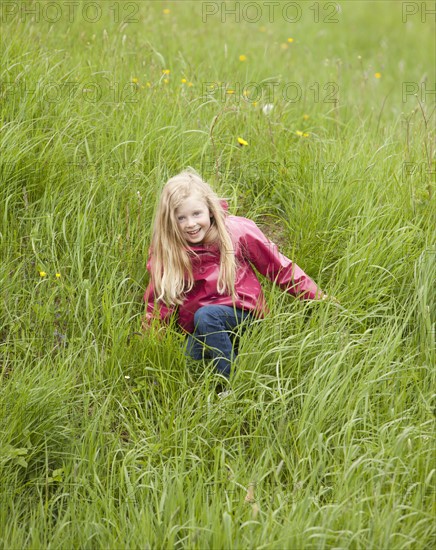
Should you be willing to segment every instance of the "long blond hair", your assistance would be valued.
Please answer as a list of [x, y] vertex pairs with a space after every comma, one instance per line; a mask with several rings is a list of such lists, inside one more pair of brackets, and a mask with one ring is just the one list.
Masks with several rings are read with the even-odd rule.
[[195, 252], [190, 249], [180, 230], [176, 216], [176, 210], [184, 200], [193, 195], [200, 198], [207, 206], [216, 228], [218, 237], [218, 244], [220, 251], [220, 264], [217, 288], [218, 294], [227, 294], [235, 298], [235, 286], [236, 264], [233, 243], [225, 225], [225, 219], [226, 213], [220, 203], [220, 199], [207, 183], [194, 170], [185, 170], [169, 180], [163, 188], [155, 216], [152, 240], [152, 256], [151, 275], [156, 299], [164, 301], [168, 305], [182, 305], [185, 295], [194, 287], [194, 280], [192, 262]]

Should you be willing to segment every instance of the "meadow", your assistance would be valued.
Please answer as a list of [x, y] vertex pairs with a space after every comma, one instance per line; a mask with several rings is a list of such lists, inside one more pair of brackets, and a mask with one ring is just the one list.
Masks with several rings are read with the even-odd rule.
[[[432, 2], [331, 2], [51, 1], [1, 2], [1, 87], [0, 284], [0, 549], [138, 548], [241, 549], [426, 549], [436, 545], [435, 496], [435, 191], [434, 138], [435, 40]], [[154, 209], [163, 183], [188, 165], [199, 171], [229, 203], [230, 213], [252, 218], [275, 243], [339, 303], [299, 301], [260, 276], [271, 313], [243, 335], [230, 397], [220, 401], [215, 391], [220, 379], [208, 364], [186, 360], [183, 336], [174, 324], [141, 336], [142, 299], [148, 280], [146, 266]]]

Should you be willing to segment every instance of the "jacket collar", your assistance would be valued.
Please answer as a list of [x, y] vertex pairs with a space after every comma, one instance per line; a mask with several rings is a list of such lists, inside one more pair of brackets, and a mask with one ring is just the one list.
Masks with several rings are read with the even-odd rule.
[[225, 212], [228, 213], [228, 207], [229, 209], [228, 203], [226, 199], [220, 199], [220, 204]]

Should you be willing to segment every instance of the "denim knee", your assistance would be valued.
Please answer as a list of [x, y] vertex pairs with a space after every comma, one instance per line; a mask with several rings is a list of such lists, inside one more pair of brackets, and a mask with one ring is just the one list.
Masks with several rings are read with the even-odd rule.
[[196, 332], [203, 334], [207, 333], [208, 331], [215, 330], [223, 328], [223, 315], [222, 310], [217, 306], [210, 305], [201, 307], [194, 313], [194, 324]]

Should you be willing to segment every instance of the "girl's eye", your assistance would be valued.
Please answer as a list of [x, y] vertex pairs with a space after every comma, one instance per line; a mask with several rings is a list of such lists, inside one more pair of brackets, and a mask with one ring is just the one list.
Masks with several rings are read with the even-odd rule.
[[185, 216], [180, 216], [179, 218], [178, 216], [178, 221], [183, 221], [184, 217]]

